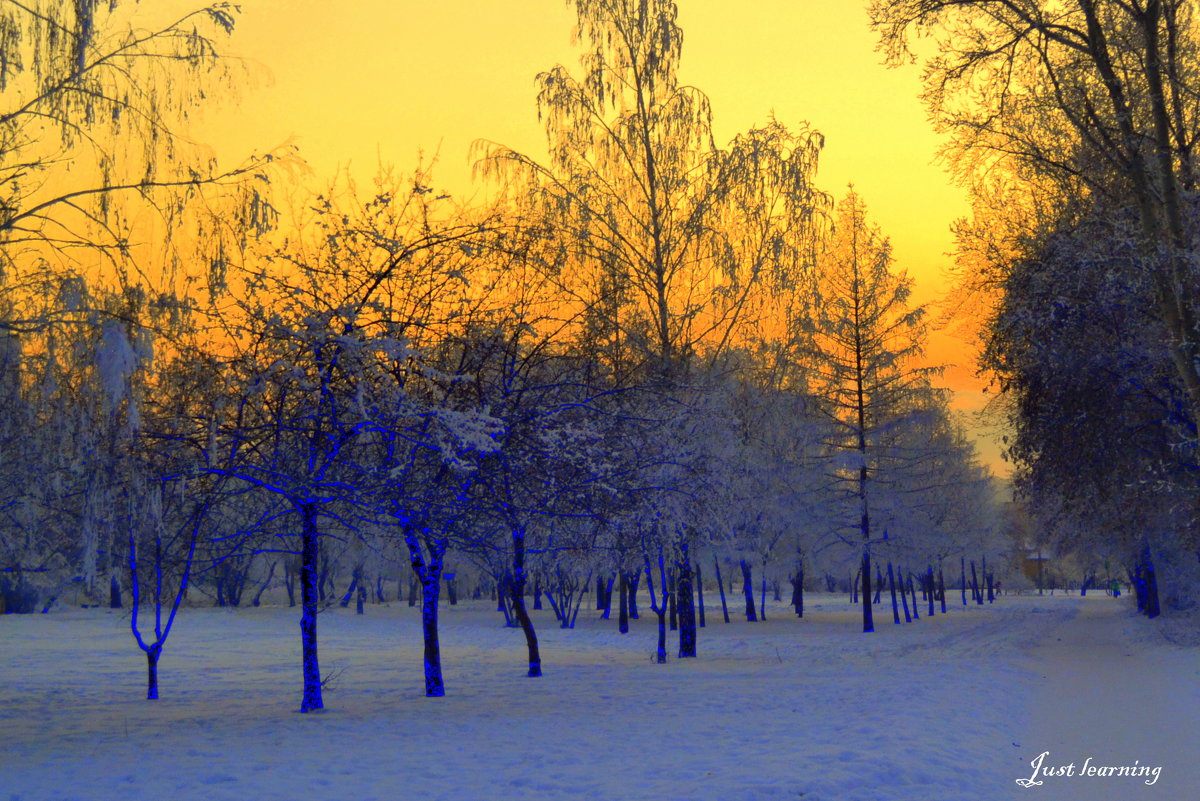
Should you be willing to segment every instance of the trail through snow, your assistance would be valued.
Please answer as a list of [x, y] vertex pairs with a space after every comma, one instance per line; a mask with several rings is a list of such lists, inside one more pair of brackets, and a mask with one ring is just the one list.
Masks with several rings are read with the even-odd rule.
[[[1031, 651], [1037, 679], [1030, 728], [1022, 748], [1029, 762], [1048, 750], [1043, 765], [1059, 767], [1075, 765], [1069, 776], [1039, 777], [1044, 784], [1021, 791], [1018, 796], [1039, 801], [1128, 801], [1141, 798], [1190, 799], [1200, 797], [1200, 666], [1197, 649], [1176, 646], [1164, 639], [1164, 624], [1129, 617], [1128, 607], [1100, 599], [1069, 604], [1045, 641]], [[1126, 776], [1084, 775], [1085, 767], [1159, 767], [1160, 775]], [[1025, 778], [1034, 772], [1028, 764]]]
[[[992, 606], [951, 607], [950, 613], [895, 627], [885, 605], [872, 635], [859, 632], [859, 611], [843, 597], [811, 597], [802, 622], [781, 605], [770, 605], [767, 623], [722, 623], [718, 612], [700, 634], [700, 658], [653, 665], [654, 615], [643, 615], [627, 636], [586, 608], [575, 631], [558, 630], [549, 611], [536, 613], [546, 676], [525, 679], [523, 637], [484, 601], [444, 608], [441, 622], [448, 697], [423, 698], [419, 616], [405, 605], [372, 606], [363, 617], [337, 608], [320, 616], [322, 670], [333, 677], [322, 715], [295, 715], [299, 697], [298, 612], [284, 608], [184, 610], [161, 664], [162, 701], [144, 702], [144, 659], [132, 644], [126, 616], [100, 609], [0, 618], [0, 801], [304, 801], [308, 799], [494, 801], [517, 799], [852, 801], [1188, 799], [1200, 796], [1199, 647], [1164, 640], [1171, 625], [1137, 619], [1123, 598], [1005, 597]], [[1155, 786], [1127, 777], [1046, 777], [1040, 786], [1018, 786], [1044, 750], [1047, 764], [1161, 765]]]

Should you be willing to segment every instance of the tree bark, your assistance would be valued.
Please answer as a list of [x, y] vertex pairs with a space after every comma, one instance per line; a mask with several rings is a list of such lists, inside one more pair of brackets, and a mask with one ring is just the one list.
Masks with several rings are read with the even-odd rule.
[[753, 588], [750, 565], [744, 559], [740, 561], [740, 566], [743, 578], [743, 591], [745, 599], [745, 614], [748, 622], [756, 622], [757, 618], [753, 594]]
[[303, 680], [302, 702], [299, 712], [304, 713], [323, 709], [322, 686], [319, 665], [317, 641], [317, 619], [319, 598], [318, 579], [318, 562], [320, 555], [319, 538], [316, 523], [316, 508], [305, 504], [300, 510], [302, 522], [302, 538], [300, 575], [302, 612], [301, 625]]
[[421, 577], [422, 595], [422, 629], [424, 644], [423, 661], [426, 697], [442, 697], [446, 694], [440, 659], [440, 643], [438, 627], [438, 607], [440, 587], [440, 578], [433, 569], [426, 568], [426, 575]]
[[158, 687], [158, 662], [160, 657], [161, 651], [159, 646], [155, 645], [150, 647], [146, 652], [148, 673], [147, 688], [147, 700], [157, 700], [159, 696]]
[[628, 633], [629, 629], [628, 601], [629, 595], [629, 582], [627, 573], [622, 569], [620, 573], [619, 600], [619, 612], [618, 623], [619, 633], [623, 634]]
[[894, 623], [900, 624], [899, 610], [892, 562], [889, 561], [887, 567], [888, 581], [893, 611]]
[[724, 622], [728, 624], [730, 620], [725, 589], [723, 583], [718, 559], [714, 556], [714, 562], [720, 598], [723, 612]]
[[869, 550], [864, 546], [862, 557], [861, 573], [862, 579], [863, 633], [869, 633], [874, 631], [873, 616], [873, 608], [871, 592], [871, 562]]
[[917, 596], [916, 594], [913, 574], [909, 573], [907, 580], [908, 592], [912, 599], [912, 614], [913, 620], [920, 620], [919, 613]]
[[675, 591], [679, 629], [679, 648], [678, 657], [683, 658], [693, 658], [697, 656], [697, 632], [695, 610], [692, 592], [692, 578], [689, 546], [685, 541], [680, 544], [680, 557], [677, 562], [676, 593]]

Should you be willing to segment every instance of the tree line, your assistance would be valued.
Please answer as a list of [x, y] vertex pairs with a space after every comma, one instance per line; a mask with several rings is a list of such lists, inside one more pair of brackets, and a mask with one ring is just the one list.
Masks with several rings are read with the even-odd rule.
[[[539, 75], [537, 100], [550, 145], [546, 162], [487, 141], [477, 144], [478, 171], [492, 191], [470, 207], [436, 190], [430, 169], [381, 173], [366, 187], [345, 176], [299, 201], [288, 154], [266, 153], [228, 171], [186, 148], [186, 112], [227, 81], [218, 43], [233, 30], [237, 9], [218, 2], [163, 27], [142, 30], [113, 8], [27, 4], [0, 11], [21, 60], [8, 60], [0, 185], [5, 193], [0, 446], [0, 589], [7, 611], [32, 611], [72, 592], [90, 602], [131, 603], [135, 640], [147, 656], [150, 698], [157, 697], [157, 665], [179, 608], [200, 594], [237, 606], [250, 581], [256, 603], [276, 577], [301, 612], [303, 712], [323, 708], [317, 625], [337, 580], [351, 580], [344, 604], [408, 577], [410, 604], [421, 603], [427, 696], [444, 694], [436, 614], [459, 566], [495, 591], [506, 621], [525, 634], [529, 677], [541, 675], [542, 658], [526, 599], [546, 596], [567, 628], [593, 584], [608, 613], [615, 588], [623, 631], [640, 584], [658, 621], [657, 661], [666, 661], [668, 621], [679, 630], [679, 657], [697, 656], [697, 612], [710, 559], [725, 603], [721, 564], [739, 567], [749, 619], [755, 619], [752, 571], [766, 584], [790, 580], [799, 614], [806, 580], [845, 575], [861, 599], [865, 632], [885, 584], [916, 612], [915, 584], [945, 604], [944, 567], [959, 561], [965, 602], [968, 558], [1001, 559], [994, 488], [921, 358], [927, 318], [854, 190], [836, 203], [815, 185], [821, 135], [774, 121], [716, 145], [707, 97], [677, 80], [682, 38], [672, 1], [575, 0], [582, 57], [578, 71], [559, 66]], [[88, 169], [64, 170], [59, 154], [84, 158]], [[979, 603], [989, 575], [973, 579]]]
[[878, 1], [870, 13], [891, 58], [905, 61], [911, 39], [928, 34], [940, 55], [926, 62], [926, 97], [932, 114], [949, 139], [945, 156], [972, 190], [974, 215], [958, 224], [960, 293], [981, 322], [982, 365], [999, 380], [1001, 409], [1014, 430], [1008, 448], [1023, 506], [1038, 533], [1036, 546], [1091, 564], [1120, 566], [1137, 591], [1138, 606], [1152, 618], [1160, 613], [1160, 597], [1172, 609], [1193, 606], [1200, 550], [1196, 514], [1197, 422], [1200, 418], [1197, 237], [1198, 46], [1195, 5], [1181, 0], [1014, 0], [1010, 2]]

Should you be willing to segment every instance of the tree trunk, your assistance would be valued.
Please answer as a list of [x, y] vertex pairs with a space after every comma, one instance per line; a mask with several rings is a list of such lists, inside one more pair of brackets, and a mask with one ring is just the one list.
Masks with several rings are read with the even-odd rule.
[[874, 632], [873, 617], [873, 608], [871, 592], [871, 563], [869, 550], [864, 547], [863, 551], [861, 568], [862, 584], [863, 628], [864, 633]]
[[316, 524], [316, 508], [306, 505], [301, 508], [302, 528], [302, 539], [300, 575], [302, 612], [301, 627], [303, 678], [302, 702], [300, 712], [305, 713], [323, 709], [322, 686], [319, 665], [317, 641], [317, 619], [319, 599], [318, 578], [318, 562], [320, 555], [319, 539]]
[[[542, 595], [541, 578], [540, 573], [535, 573], [533, 585], [533, 608], [535, 611], [539, 611], [543, 609], [542, 600]], [[559, 614], [560, 621], [561, 623], [561, 614]]]
[[669, 630], [674, 631], [678, 630], [677, 606], [677, 598], [678, 586], [676, 578], [673, 571], [667, 577], [668, 588], [667, 598]]
[[877, 605], [880, 603], [882, 590], [884, 585], [882, 574], [877, 564], [875, 567], [875, 586], [874, 591], [873, 604]]
[[604, 599], [602, 618], [606, 620], [610, 619], [613, 592], [614, 576], [610, 574], [606, 583], [604, 591]]
[[908, 591], [912, 599], [912, 614], [913, 620], [919, 620], [918, 600], [917, 599], [913, 574], [909, 573], [907, 581]]
[[927, 568], [927, 573], [925, 579], [928, 589], [928, 616], [932, 618], [935, 614], [935, 591], [934, 576], [932, 567], [930, 564]]
[[680, 544], [681, 555], [677, 563], [678, 575], [675, 582], [679, 629], [679, 658], [693, 658], [697, 656], [697, 632], [695, 610], [692, 592], [692, 578], [689, 546], [685, 541]]
[[960, 575], [962, 598], [962, 604], [967, 607], [968, 604], [966, 594], [966, 589], [967, 587], [965, 575], [965, 557], [960, 557], [960, 568], [961, 572]]
[[939, 567], [937, 576], [938, 582], [938, 592], [940, 600], [941, 610], [942, 614], [946, 614], [946, 595], [943, 571], [941, 567]]
[[120, 585], [115, 574], [110, 576], [110, 592], [109, 607], [112, 609], [122, 609], [122, 603]]
[[294, 608], [295, 604], [295, 595], [294, 590], [295, 578], [295, 574], [291, 568], [290, 557], [285, 557], [285, 587], [288, 598], [288, 604], [289, 608]]
[[357, 567], [353, 572], [351, 582], [345, 594], [339, 602], [340, 608], [347, 608], [358, 587], [360, 578], [360, 571]]
[[724, 620], [725, 623], [730, 623], [730, 619], [727, 602], [726, 594], [719, 565], [719, 561], [714, 556], [714, 562], [722, 608]]
[[157, 700], [159, 696], [158, 689], [158, 663], [161, 653], [160, 646], [156, 644], [150, 647], [146, 652], [148, 673], [147, 694], [147, 700]]
[[540, 677], [542, 673], [540, 655], [537, 636], [525, 605], [524, 594], [527, 580], [525, 562], [526, 557], [525, 546], [525, 533], [522, 527], [515, 525], [512, 529], [513, 558], [512, 599], [514, 612], [526, 638], [528, 657], [527, 677]]
[[706, 627], [706, 620], [703, 590], [703, 581], [700, 563], [696, 563], [693, 567], [695, 575], [696, 591], [699, 615], [699, 627]]
[[1160, 615], [1160, 605], [1156, 574], [1155, 568], [1148, 549], [1146, 549], [1143, 556], [1143, 573], [1146, 599], [1145, 608], [1146, 617], [1153, 619]]
[[619, 599], [619, 612], [618, 623], [619, 633], [626, 634], [629, 630], [628, 599], [629, 595], [629, 582], [627, 573], [621, 569], [620, 574]]
[[407, 601], [407, 605], [410, 607], [415, 607], [417, 598], [417, 579], [415, 576], [409, 578], [409, 585]]
[[762, 567], [762, 575], [760, 581], [760, 604], [758, 609], [760, 621], [767, 621], [766, 606], [766, 598], [768, 585], [765, 574], [766, 570], [765, 560]]
[[805, 578], [803, 565], [802, 562], [798, 569], [798, 603], [796, 609], [797, 616], [803, 619], [804, 611], [804, 580]]
[[440, 588], [440, 576], [431, 568], [426, 568], [425, 575], [421, 577], [422, 597], [422, 629], [424, 645], [423, 661], [426, 697], [441, 697], [445, 695], [444, 681], [440, 659], [440, 644], [438, 626], [438, 608]]
[[893, 568], [893, 564], [889, 561], [887, 566], [888, 568], [887, 574], [894, 619], [894, 624], [900, 624], [899, 609], [897, 598]]
[[748, 622], [756, 622], [757, 620], [753, 595], [753, 588], [750, 565], [744, 559], [740, 561], [740, 565], [743, 578], [743, 591], [745, 599], [745, 614]]
[[979, 587], [978, 577], [974, 560], [971, 561], [972, 577], [971, 581], [972, 585], [972, 593], [977, 605], [983, 605], [982, 594]]
[[636, 597], [640, 581], [640, 574], [635, 571], [629, 576], [628, 591], [628, 614], [630, 619], [639, 619]]
[[905, 587], [903, 570], [898, 570], [899, 578], [899, 588], [900, 598], [903, 608], [904, 615], [906, 623], [913, 622], [908, 605], [907, 594]]

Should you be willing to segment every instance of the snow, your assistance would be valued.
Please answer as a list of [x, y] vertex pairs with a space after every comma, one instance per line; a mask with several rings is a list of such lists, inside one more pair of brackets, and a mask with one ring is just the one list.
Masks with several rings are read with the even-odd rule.
[[[527, 679], [523, 636], [505, 627], [491, 602], [467, 602], [440, 610], [447, 697], [424, 699], [419, 614], [403, 604], [327, 611], [319, 618], [322, 671], [333, 675], [323, 714], [297, 715], [300, 694], [299, 611], [279, 607], [182, 610], [160, 666], [162, 701], [146, 702], [144, 657], [133, 644], [126, 613], [92, 609], [0, 618], [0, 800], [9, 801], [368, 799], [680, 799], [846, 801], [883, 799], [1092, 799], [1185, 798], [1200, 782], [1192, 745], [1200, 739], [1197, 646], [1177, 624], [1140, 621], [1122, 597], [1003, 597], [993, 606], [951, 607], [950, 614], [895, 627], [885, 604], [874, 635], [859, 632], [860, 611], [841, 596], [809, 596], [802, 622], [779, 604], [769, 605], [767, 623], [722, 622], [710, 599], [708, 626], [700, 632], [700, 659], [652, 664], [656, 622], [645, 613], [626, 636], [585, 607], [575, 630], [558, 630], [549, 612], [535, 612], [546, 674]], [[1161, 765], [1156, 785], [1126, 777], [1049, 777], [1028, 790], [1016, 785], [1044, 750], [1048, 762]]]

